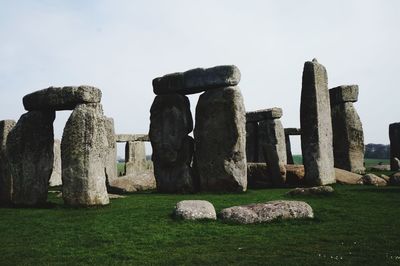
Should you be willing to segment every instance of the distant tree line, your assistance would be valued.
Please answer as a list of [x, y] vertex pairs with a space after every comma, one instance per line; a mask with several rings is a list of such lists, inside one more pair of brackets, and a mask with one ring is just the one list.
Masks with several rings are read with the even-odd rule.
[[390, 145], [377, 144], [373, 144], [371, 143], [366, 145], [365, 146], [365, 152], [364, 156], [365, 158], [382, 159], [389, 159], [390, 157]]

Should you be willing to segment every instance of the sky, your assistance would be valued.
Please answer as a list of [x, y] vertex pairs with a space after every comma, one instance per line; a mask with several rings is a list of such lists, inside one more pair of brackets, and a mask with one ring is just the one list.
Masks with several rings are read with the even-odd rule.
[[[150, 107], [155, 96], [152, 91], [152, 79], [169, 73], [189, 70], [193, 68], [232, 64], [238, 66], [242, 74], [240, 85], [247, 111], [276, 107], [283, 108], [282, 124], [286, 127], [300, 127], [299, 113], [302, 73], [304, 62], [315, 58], [327, 68], [329, 88], [349, 84], [358, 84], [360, 89], [359, 100], [355, 105], [363, 124], [365, 143], [376, 143], [389, 144], [388, 124], [400, 121], [400, 33], [400, 1], [394, 0], [325, 0], [280, 0], [272, 1], [200, 0], [148, 0], [144, 1], [128, 0], [35, 0], [0, 0], [0, 120], [9, 119], [17, 120], [25, 112], [22, 103], [22, 97], [27, 94], [51, 86], [92, 85], [101, 89], [103, 93], [102, 103], [106, 115], [114, 118], [116, 133], [147, 133], [149, 128]], [[61, 138], [63, 128], [70, 112], [58, 112], [55, 124], [55, 136]], [[300, 137], [292, 139], [292, 153], [301, 154]], [[190, 96], [193, 117], [198, 95]]]

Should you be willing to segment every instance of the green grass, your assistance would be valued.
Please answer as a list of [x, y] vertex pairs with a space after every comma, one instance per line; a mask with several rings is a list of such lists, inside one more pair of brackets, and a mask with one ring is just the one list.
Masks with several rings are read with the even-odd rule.
[[203, 265], [207, 264], [220, 265], [329, 265], [333, 264], [350, 265], [379, 265], [400, 263], [400, 187], [339, 186], [335, 185], [336, 192], [333, 196], [323, 197], [293, 197], [310, 203], [314, 210], [316, 219], [279, 222], [268, 224], [247, 225], [227, 224], [220, 221], [200, 221], [190, 222], [173, 220], [170, 216], [173, 207], [178, 201], [186, 199], [205, 199], [213, 203], [217, 210], [235, 205], [281, 199], [293, 199], [285, 195], [286, 189], [251, 190], [242, 194], [215, 194], [171, 195], [151, 193], [133, 194], [124, 199], [115, 199], [108, 207], [82, 209], [68, 208], [62, 205], [62, 201], [50, 192], [50, 201], [55, 204], [53, 208], [45, 209], [0, 209], [0, 243], [1, 265], [141, 265]]

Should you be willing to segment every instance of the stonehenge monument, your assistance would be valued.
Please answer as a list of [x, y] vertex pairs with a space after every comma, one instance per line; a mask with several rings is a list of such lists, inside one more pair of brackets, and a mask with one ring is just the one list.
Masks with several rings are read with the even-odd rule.
[[346, 85], [329, 89], [330, 96], [331, 112], [332, 121], [333, 141], [334, 165], [335, 167], [356, 173], [363, 173], [365, 170], [364, 165], [364, 135], [361, 121], [352, 103], [358, 101], [358, 92], [359, 90], [357, 85]]
[[400, 169], [398, 160], [400, 159], [400, 123], [393, 123], [389, 125], [389, 129], [390, 147], [391, 168], [391, 171], [399, 171]]
[[[246, 147], [245, 112], [242, 96], [240, 90], [236, 85], [240, 82], [240, 70], [235, 66], [218, 66], [213, 68], [203, 69], [199, 68], [180, 73], [169, 74], [153, 80], [153, 90], [156, 96], [151, 109], [151, 122], [149, 136], [153, 149], [153, 161], [158, 191], [171, 192], [214, 191], [245, 191], [247, 187]], [[188, 99], [185, 95], [203, 92], [196, 107], [196, 125], [194, 131], [194, 139], [187, 135], [193, 130], [193, 122]]]
[[327, 73], [325, 67], [319, 63], [315, 58], [311, 61], [307, 61], [304, 65], [302, 81], [301, 101], [300, 112], [301, 136], [301, 143], [303, 159], [303, 163], [305, 168], [305, 179], [308, 184], [315, 185], [323, 185], [335, 183], [335, 176], [334, 169], [332, 129], [331, 115]]
[[146, 169], [146, 161], [145, 142], [149, 142], [149, 136], [146, 134], [116, 134], [116, 142], [121, 143], [125, 143], [125, 171], [124, 175], [131, 175]]
[[301, 130], [298, 128], [286, 128], [284, 129], [285, 137], [286, 148], [287, 158], [287, 163], [290, 164], [294, 164], [293, 156], [292, 154], [291, 147], [290, 136], [302, 135], [301, 134]]
[[7, 204], [11, 203], [12, 189], [12, 180], [10, 171], [8, 165], [8, 160], [6, 152], [6, 145], [8, 136], [11, 130], [15, 127], [16, 123], [14, 120], [2, 120], [0, 123], [0, 205]]

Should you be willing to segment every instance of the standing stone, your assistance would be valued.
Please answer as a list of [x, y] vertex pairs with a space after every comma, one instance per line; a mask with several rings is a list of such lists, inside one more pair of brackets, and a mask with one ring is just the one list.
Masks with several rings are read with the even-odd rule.
[[78, 206], [105, 205], [109, 203], [109, 198], [107, 193], [106, 184], [105, 162], [108, 150], [109, 150], [105, 123], [106, 119], [104, 116], [101, 104], [83, 104], [77, 106], [69, 118], [64, 130], [61, 147], [62, 161], [63, 198], [65, 203], [69, 205]]
[[268, 143], [263, 146], [264, 150], [264, 156], [266, 161], [267, 167], [267, 171], [268, 175], [274, 186], [281, 186], [285, 183], [286, 179], [286, 169], [285, 164], [281, 163], [279, 159], [279, 156], [276, 149], [275, 145]]
[[105, 169], [107, 181], [112, 179], [117, 178], [117, 151], [116, 138], [114, 126], [114, 122], [113, 118], [111, 118], [105, 117], [105, 125], [107, 138], [108, 148], [105, 161]]
[[154, 171], [158, 192], [177, 193], [193, 192], [194, 188], [191, 165], [194, 147], [192, 138], [187, 135], [193, 130], [193, 122], [190, 110], [190, 104], [189, 99], [185, 96], [177, 94], [157, 95], [151, 107], [150, 127], [149, 136], [153, 150], [152, 158], [154, 165]]
[[329, 98], [327, 74], [325, 67], [318, 63], [315, 58], [312, 62], [308, 61], [304, 65], [302, 85], [300, 114], [301, 130], [302, 128], [301, 140], [304, 168], [305, 166], [305, 179], [309, 184], [316, 185], [323, 185], [335, 183], [333, 148], [330, 102]]
[[332, 118], [333, 142], [334, 162], [334, 167], [357, 173], [363, 173], [365, 170], [364, 165], [364, 138], [362, 124], [360, 119], [352, 103], [358, 100], [358, 85], [350, 85], [348, 86], [341, 86], [331, 89], [330, 91], [331, 114]]
[[246, 125], [246, 152], [247, 162], [257, 162], [258, 160], [258, 150], [257, 135], [258, 123], [256, 122], [247, 122]]
[[54, 155], [53, 153], [54, 145], [53, 122], [55, 118], [55, 111], [31, 111], [21, 116], [15, 127], [11, 131], [8, 136], [6, 150], [7, 155], [12, 178], [13, 189], [12, 194], [12, 203], [19, 205], [29, 205], [31, 206], [45, 203], [47, 199], [49, 181], [52, 171], [54, 160]]
[[286, 128], [284, 129], [285, 137], [286, 148], [287, 160], [287, 164], [294, 164], [293, 155], [292, 156], [291, 145], [290, 136], [295, 135], [301, 135], [301, 130], [298, 128]]
[[54, 142], [54, 151], [53, 149], [54, 157], [53, 168], [51, 176], [49, 182], [49, 186], [53, 187], [54, 186], [60, 186], [62, 185], [61, 168], [61, 141], [57, 139], [55, 139]]
[[246, 191], [247, 187], [246, 143], [246, 115], [242, 95], [238, 87], [227, 87], [224, 88], [207, 91], [200, 96], [196, 109], [196, 126], [194, 131], [195, 141], [195, 161], [198, 172], [201, 190], [218, 191]]
[[398, 171], [400, 170], [399, 165], [396, 159], [394, 158], [400, 158], [400, 123], [391, 123], [389, 127], [390, 148], [391, 164], [391, 171]]
[[0, 204], [7, 204], [11, 202], [12, 188], [12, 180], [8, 165], [8, 161], [6, 153], [6, 144], [9, 133], [13, 129], [16, 124], [15, 120], [4, 120], [0, 122]]
[[144, 170], [146, 169], [146, 160], [145, 143], [141, 141], [130, 141], [126, 143], [125, 150], [125, 175], [131, 175]]

